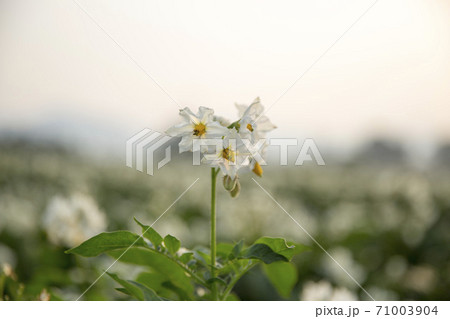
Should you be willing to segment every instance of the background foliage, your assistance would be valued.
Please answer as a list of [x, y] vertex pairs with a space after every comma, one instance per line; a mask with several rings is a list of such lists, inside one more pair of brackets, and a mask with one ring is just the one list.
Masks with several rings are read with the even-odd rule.
[[[103, 231], [130, 230], [140, 234], [141, 228], [133, 221], [133, 216], [148, 226], [199, 176], [199, 181], [154, 227], [164, 238], [168, 233], [180, 239], [181, 243], [192, 248], [207, 243], [209, 235], [209, 202], [205, 194], [209, 194], [209, 169], [187, 167], [182, 161], [171, 164], [151, 177], [110, 161], [89, 159], [52, 145], [15, 141], [2, 141], [0, 148], [0, 264], [7, 265], [0, 276], [0, 298], [5, 299], [46, 299], [47, 295], [53, 299], [75, 299], [113, 262], [109, 256], [101, 256], [87, 259], [65, 254], [64, 251]], [[450, 175], [444, 148], [435, 164], [421, 169], [405, 164], [400, 153], [380, 151], [378, 144], [350, 161], [319, 167], [306, 166], [266, 169], [264, 178], [259, 181], [377, 300], [448, 300], [450, 288]], [[270, 269], [257, 267], [239, 281], [234, 291], [238, 299], [253, 300], [369, 299], [303, 232], [247, 175], [241, 177], [242, 189], [240, 197], [233, 201], [220, 187], [218, 205], [218, 242], [235, 243], [242, 238], [248, 246], [261, 236], [281, 237], [310, 246], [310, 250], [294, 258], [296, 270], [284, 269], [287, 277], [298, 276], [292, 294], [274, 287], [264, 273], [270, 278]], [[105, 275], [82, 298], [90, 300], [127, 300], [129, 296], [115, 290], [120, 285]], [[130, 280], [143, 270], [117, 263], [110, 271]]]

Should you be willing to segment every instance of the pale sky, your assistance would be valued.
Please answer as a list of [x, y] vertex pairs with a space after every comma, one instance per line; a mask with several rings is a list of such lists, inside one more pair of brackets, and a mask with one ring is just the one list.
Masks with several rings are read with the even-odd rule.
[[[217, 113], [232, 118], [236, 116], [234, 102], [249, 103], [258, 95], [267, 108], [320, 56], [328, 49], [373, 2], [365, 0], [297, 1], [120, 1], [76, 0], [180, 105], [196, 108], [201, 105], [213, 107]], [[382, 136], [420, 145], [443, 139], [450, 140], [450, 2], [443, 0], [380, 0], [266, 113], [278, 127], [272, 137], [310, 137], [333, 148], [346, 144], [356, 144], [375, 136]], [[49, 126], [68, 137], [87, 127], [107, 127], [109, 133], [113, 132], [119, 149], [128, 137], [145, 127], [161, 131], [178, 121], [178, 106], [120, 50], [112, 40], [71, 0], [0, 0], [0, 128], [20, 131]]]

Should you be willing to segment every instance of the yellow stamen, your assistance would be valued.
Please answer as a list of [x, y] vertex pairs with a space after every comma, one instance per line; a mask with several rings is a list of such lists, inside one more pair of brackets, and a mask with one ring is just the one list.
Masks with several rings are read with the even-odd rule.
[[247, 124], [247, 129], [252, 132], [254, 131], [252, 130], [254, 130], [252, 125], [250, 124], [251, 123]]
[[199, 123], [194, 126], [193, 135], [200, 137], [202, 137], [206, 132], [206, 127], [203, 123]]
[[252, 171], [257, 175], [257, 176], [262, 177], [263, 171], [263, 170], [258, 162], [256, 162], [254, 167]]
[[222, 150], [222, 157], [225, 159], [234, 163], [235, 161], [235, 155], [237, 154], [228, 147]]

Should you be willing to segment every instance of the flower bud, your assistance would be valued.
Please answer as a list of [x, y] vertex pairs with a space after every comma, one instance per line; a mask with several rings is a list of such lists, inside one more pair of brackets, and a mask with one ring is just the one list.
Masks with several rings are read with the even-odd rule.
[[236, 176], [233, 180], [229, 175], [225, 175], [223, 178], [223, 182], [224, 188], [228, 191], [230, 191], [234, 189], [236, 184], [237, 178]]
[[232, 198], [235, 198], [239, 195], [241, 187], [240, 186], [239, 180], [236, 177], [236, 182], [235, 186], [230, 192]]
[[262, 177], [263, 171], [263, 170], [258, 162], [255, 162], [255, 164], [253, 170], [252, 170], [257, 176]]

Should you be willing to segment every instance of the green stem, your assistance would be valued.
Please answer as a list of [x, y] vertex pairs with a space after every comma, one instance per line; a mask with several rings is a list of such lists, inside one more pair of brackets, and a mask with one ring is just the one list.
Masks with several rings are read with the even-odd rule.
[[253, 263], [250, 265], [240, 273], [235, 276], [228, 285], [223, 294], [221, 299], [224, 300], [226, 300], [228, 296], [237, 282], [238, 282], [240, 278], [257, 264], [258, 263]]
[[[218, 171], [217, 172], [215, 168], [211, 168], [211, 241], [210, 245], [211, 255], [211, 279], [216, 277], [216, 220], [216, 179]], [[214, 300], [218, 300], [218, 296], [216, 283], [214, 281], [212, 284], [212, 292]]]

